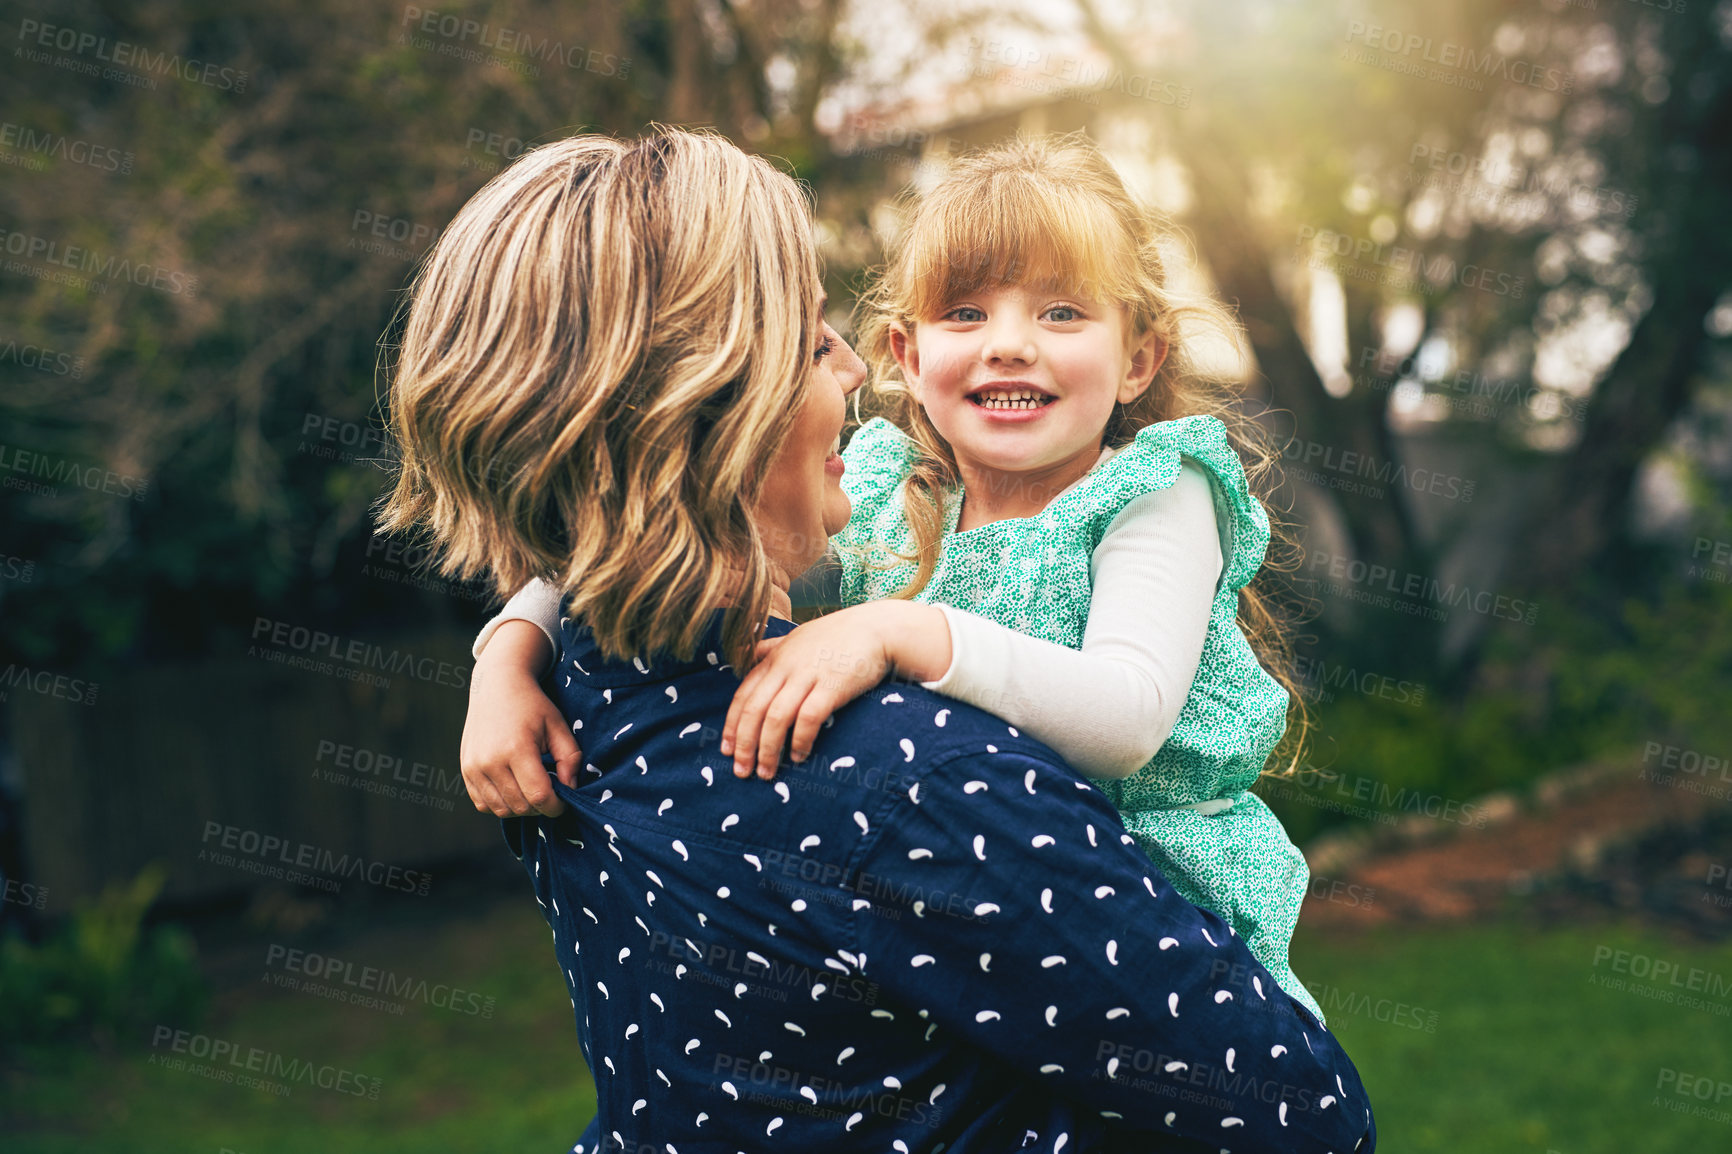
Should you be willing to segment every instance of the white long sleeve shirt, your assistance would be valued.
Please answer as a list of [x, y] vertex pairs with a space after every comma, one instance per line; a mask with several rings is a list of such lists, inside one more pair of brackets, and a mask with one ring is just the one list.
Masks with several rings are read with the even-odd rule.
[[[942, 677], [923, 686], [992, 712], [1051, 747], [1079, 771], [1096, 778], [1122, 778], [1146, 764], [1171, 733], [1197, 671], [1225, 558], [1231, 547], [1229, 521], [1218, 517], [1208, 473], [1183, 458], [1178, 478], [1168, 489], [1136, 497], [1114, 518], [1091, 557], [1092, 596], [1081, 651], [1022, 634], [980, 616], [942, 604], [952, 643], [952, 662]], [[477, 657], [502, 621], [521, 618], [539, 625], [556, 651], [561, 600], [553, 587], [536, 579], [519, 591], [479, 634], [472, 650]]]

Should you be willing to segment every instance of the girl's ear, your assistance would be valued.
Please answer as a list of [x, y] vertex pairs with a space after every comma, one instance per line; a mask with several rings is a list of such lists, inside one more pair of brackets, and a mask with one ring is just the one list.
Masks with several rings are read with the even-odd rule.
[[1135, 341], [1131, 348], [1125, 376], [1118, 389], [1117, 401], [1127, 404], [1141, 396], [1147, 389], [1164, 362], [1169, 352], [1169, 343], [1151, 331]]
[[919, 355], [912, 335], [898, 323], [890, 325], [888, 336], [890, 350], [902, 373], [903, 380], [912, 386], [918, 384], [919, 368]]

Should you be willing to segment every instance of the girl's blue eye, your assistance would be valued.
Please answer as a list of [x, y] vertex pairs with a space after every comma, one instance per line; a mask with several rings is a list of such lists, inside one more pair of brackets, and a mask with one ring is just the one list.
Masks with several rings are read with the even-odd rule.
[[1049, 315], [1056, 313], [1072, 314], [1056, 318], [1058, 323], [1066, 323], [1080, 319], [1079, 310], [1071, 306], [1054, 306], [1047, 311]]
[[984, 319], [984, 313], [978, 308], [971, 306], [962, 306], [950, 312], [950, 317], [960, 323], [977, 323]]

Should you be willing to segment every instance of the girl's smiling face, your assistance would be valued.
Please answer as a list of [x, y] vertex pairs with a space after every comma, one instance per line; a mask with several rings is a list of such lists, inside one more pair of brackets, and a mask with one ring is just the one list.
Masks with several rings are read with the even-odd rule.
[[974, 290], [946, 304], [939, 316], [890, 333], [890, 349], [936, 430], [951, 446], [961, 467], [1022, 474], [1057, 468], [1084, 457], [1092, 465], [1115, 403], [1131, 402], [1148, 387], [1165, 354], [1164, 343], [1152, 335], [1130, 342], [1123, 306], [1027, 285], [1008, 285]]

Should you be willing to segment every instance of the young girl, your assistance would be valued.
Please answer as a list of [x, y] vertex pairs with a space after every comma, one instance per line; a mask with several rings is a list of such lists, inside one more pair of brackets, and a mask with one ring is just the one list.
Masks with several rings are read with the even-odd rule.
[[[1139, 844], [1183, 896], [1220, 914], [1289, 993], [1322, 1021], [1321, 1009], [1290, 969], [1288, 947], [1310, 876], [1303, 857], [1265, 803], [1248, 791], [1285, 732], [1290, 693], [1261, 665], [1237, 619], [1241, 598], [1268, 634], [1274, 622], [1248, 585], [1263, 562], [1271, 530], [1222, 419], [1235, 420], [1224, 388], [1200, 382], [1179, 327], [1188, 318], [1233, 335], [1233, 321], [1208, 302], [1182, 302], [1167, 286], [1160, 251], [1167, 228], [1131, 198], [1103, 156], [1077, 137], [1057, 141], [1021, 140], [960, 159], [934, 189], [916, 200], [886, 269], [865, 299], [862, 351], [878, 370], [876, 393], [883, 412], [858, 428], [843, 454], [852, 519], [834, 542], [843, 608], [768, 642], [736, 693], [720, 742], [739, 774], [772, 777], [790, 728], [793, 761], [800, 761], [832, 711], [894, 673], [992, 712], [1052, 747], [1108, 794]], [[504, 619], [534, 620], [553, 638], [560, 604], [553, 589], [533, 582], [480, 635], [476, 655]], [[501, 734], [493, 749], [541, 729], [545, 702], [516, 702], [470, 721]]]

